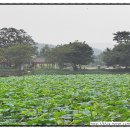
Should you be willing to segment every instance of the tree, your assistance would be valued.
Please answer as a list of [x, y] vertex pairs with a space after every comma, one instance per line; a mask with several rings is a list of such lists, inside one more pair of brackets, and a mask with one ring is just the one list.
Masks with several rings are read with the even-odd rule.
[[[35, 43], [31, 36], [26, 33], [23, 29], [18, 29], [20, 30], [13, 28], [4, 28], [0, 29], [0, 46], [1, 50], [0, 55], [0, 59], [5, 61], [8, 64], [15, 64], [20, 71], [20, 69], [22, 64], [27, 63], [31, 60], [31, 56], [33, 55], [37, 55], [37, 46], [36, 48]], [[2, 52], [3, 50], [3, 54]]]
[[102, 53], [102, 58], [104, 62], [105, 62], [107, 66], [113, 66], [117, 64], [116, 55], [117, 54], [113, 53], [113, 50], [108, 48]]
[[84, 42], [75, 41], [73, 42], [71, 44], [71, 42], [68, 44], [60, 45], [56, 46], [53, 50], [52, 48], [52, 54], [54, 57], [56, 63], [58, 63], [59, 67], [62, 69], [64, 67], [64, 63], [70, 63], [72, 65], [73, 69], [73, 70], [77, 70], [78, 69], [77, 65], [85, 65], [91, 62], [93, 58], [93, 51], [91, 47], [87, 44]]
[[130, 32], [128, 31], [119, 31], [113, 34], [114, 36], [113, 40], [116, 41], [118, 42], [116, 43], [128, 43], [130, 40]]
[[57, 63], [60, 69], [63, 69], [64, 67], [64, 63], [69, 63], [69, 61], [68, 57], [69, 59], [68, 54], [69, 54], [73, 51], [72, 48], [68, 47], [65, 43], [65, 45], [59, 45], [52, 49], [51, 52], [51, 57], [52, 55], [51, 59], [53, 59], [53, 62]]
[[0, 47], [6, 47], [16, 44], [24, 44], [35, 45], [35, 43], [33, 39], [32, 40], [31, 36], [26, 33], [23, 29], [18, 29], [20, 30], [13, 28], [4, 28], [0, 29]]
[[47, 67], [50, 68], [50, 64], [53, 64], [54, 66], [54, 54], [52, 54], [52, 47], [51, 49], [47, 43], [41, 50], [40, 52], [40, 56], [45, 58], [46, 64], [47, 62]]
[[123, 44], [121, 43], [117, 45], [115, 45], [113, 49], [106, 49], [103, 53], [103, 60], [106, 64], [108, 66], [117, 66], [115, 65], [125, 66], [127, 70], [128, 65], [129, 67], [130, 65], [130, 59], [129, 61], [130, 57], [130, 42], [126, 43], [128, 44]]
[[127, 70], [128, 65], [129, 67], [130, 65], [130, 42], [126, 43], [128, 44], [120, 44], [116, 45], [113, 49], [114, 55], [115, 53], [118, 59], [118, 63], [116, 60], [116, 63], [122, 66], [125, 66]]
[[84, 42], [80, 42], [77, 40], [73, 42], [68, 44], [68, 47], [72, 48], [73, 52], [72, 50], [68, 55], [68, 59], [70, 63], [71, 63], [74, 70], [77, 70], [77, 66], [78, 64], [81, 69], [81, 65], [86, 65], [93, 61], [93, 49], [87, 44], [86, 44], [85, 40]]
[[2, 48], [0, 48], [0, 62], [3, 62], [5, 60], [4, 53], [4, 49]]
[[20, 44], [22, 45], [16, 44], [18, 45], [15, 45], [5, 48], [5, 54], [4, 54], [7, 61], [10, 63], [14, 64], [16, 68], [17, 66], [18, 70], [21, 70], [21, 68], [23, 64], [27, 64], [31, 62], [31, 58], [34, 53], [34, 48], [30, 45], [26, 45]]
[[47, 56], [51, 49], [47, 43], [41, 50], [40, 52], [40, 56], [47, 57]]
[[129, 61], [130, 57], [130, 32], [129, 31], [125, 31], [119, 32], [118, 30], [118, 32], [113, 35], [115, 35], [113, 39], [113, 40], [118, 41], [116, 42], [120, 44], [114, 46], [113, 51], [115, 54], [118, 60], [117, 63], [122, 66], [126, 66], [124, 67], [128, 68], [126, 67], [130, 65], [130, 59]]

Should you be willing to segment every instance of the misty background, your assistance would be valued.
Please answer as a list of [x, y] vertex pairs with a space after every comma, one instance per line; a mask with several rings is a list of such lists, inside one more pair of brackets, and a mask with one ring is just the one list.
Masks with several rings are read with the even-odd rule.
[[70, 42], [72, 42], [76, 40], [82, 41], [86, 41], [91, 47], [103, 50], [108, 47], [111, 48], [117, 43], [113, 41], [113, 33], [117, 32], [118, 31], [125, 31], [123, 30], [129, 31], [130, 29], [130, 23], [129, 19], [130, 11], [129, 5], [1, 5], [0, 8], [0, 14], [1, 18], [0, 23], [0, 28], [7, 27], [13, 27], [19, 29], [23, 29], [38, 43], [43, 44], [51, 44], [52, 46], [60, 44], [66, 44]]

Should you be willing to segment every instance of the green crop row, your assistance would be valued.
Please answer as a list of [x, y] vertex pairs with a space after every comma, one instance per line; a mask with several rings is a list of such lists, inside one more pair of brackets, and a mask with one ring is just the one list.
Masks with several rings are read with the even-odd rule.
[[33, 76], [13, 77], [5, 77], [7, 78], [1, 77], [0, 80], [0, 126], [16, 125], [14, 126], [21, 125], [27, 126], [38, 125], [61, 125], [89, 125], [91, 121], [130, 121], [130, 74], [114, 75], [110, 74], [106, 75], [96, 74], [82, 75], [38, 75]]

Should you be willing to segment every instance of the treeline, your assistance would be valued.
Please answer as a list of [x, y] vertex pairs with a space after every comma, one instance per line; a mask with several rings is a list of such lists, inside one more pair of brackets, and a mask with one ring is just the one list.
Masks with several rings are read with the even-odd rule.
[[[47, 45], [41, 49], [40, 53], [39, 54], [38, 49], [35, 42], [30, 35], [29, 35], [22, 29], [19, 30], [14, 28], [4, 28], [0, 29], [0, 65], [12, 66], [12, 65], [20, 70], [23, 64], [27, 64], [28, 66], [32, 66], [32, 61], [34, 57], [41, 57], [45, 58], [45, 63], [54, 66], [57, 64], [59, 67], [59, 69], [64, 69], [67, 65], [72, 66], [73, 70], [77, 70], [82, 68], [82, 65], [88, 65], [89, 63], [93, 63], [97, 57], [94, 56], [93, 48], [88, 45], [85, 41], [83, 42], [76, 40], [76, 41], [61, 45], [60, 45], [55, 46], [57, 47], [51, 48]], [[113, 40], [115, 40], [118, 44], [113, 47], [113, 49], [111, 49], [107, 48], [100, 56], [99, 54], [100, 60], [99, 64], [100, 66], [100, 62], [104, 62], [107, 66], [117, 66], [115, 65], [124, 66], [126, 67], [130, 66], [130, 32], [128, 31], [121, 31], [123, 32], [118, 32], [114, 34], [114, 36]]]
[[79, 42], [78, 40], [71, 43], [71, 41], [69, 44], [59, 45], [54, 48], [50, 48], [47, 46], [45, 46], [41, 51], [39, 55], [37, 49], [36, 44], [29, 34], [28, 36], [28, 34], [23, 30], [21, 28], [20, 30], [13, 28], [2, 28], [0, 31], [0, 62], [6, 64], [7, 66], [11, 66], [13, 65], [20, 70], [23, 64], [27, 64], [31, 66], [32, 66], [32, 61], [34, 57], [39, 57], [37, 56], [44, 57], [45, 59], [45, 63], [50, 65], [51, 64], [53, 65], [58, 64], [59, 68], [62, 69], [64, 68], [66, 64], [68, 64], [72, 66], [73, 70], [78, 70], [76, 69], [81, 68], [81, 65], [85, 65], [90, 63], [93, 59], [93, 50], [85, 41], [83, 42]]

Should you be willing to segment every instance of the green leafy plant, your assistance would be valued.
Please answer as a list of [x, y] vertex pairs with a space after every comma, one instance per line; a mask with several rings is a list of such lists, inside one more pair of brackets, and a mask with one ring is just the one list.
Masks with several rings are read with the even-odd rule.
[[80, 74], [75, 75], [69, 74], [71, 75], [38, 75], [18, 77], [1, 77], [0, 80], [0, 125], [10, 126], [15, 125], [13, 126], [21, 125], [25, 126], [25, 125], [29, 126], [36, 125], [42, 126], [47, 125], [64, 125], [62, 126], [69, 125], [89, 125], [91, 121], [130, 121], [130, 89], [129, 91], [130, 83], [130, 74], [121, 74], [123, 75], [117, 74], [91, 74], [87, 75], [87, 74], [82, 75]]

